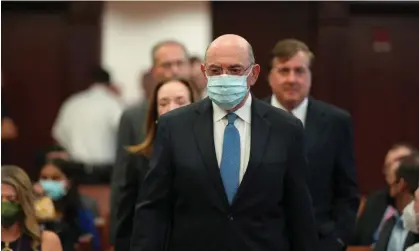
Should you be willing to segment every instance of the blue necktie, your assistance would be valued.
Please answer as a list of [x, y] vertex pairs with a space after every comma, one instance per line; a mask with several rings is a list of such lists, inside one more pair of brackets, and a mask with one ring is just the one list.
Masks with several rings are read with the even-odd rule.
[[221, 175], [225, 190], [229, 203], [232, 204], [232, 202], [239, 186], [240, 164], [240, 137], [239, 133], [237, 129], [234, 125], [234, 121], [237, 119], [237, 115], [233, 113], [227, 114], [228, 123], [226, 127], [224, 132], [224, 136], [221, 161], [220, 168]]
[[402, 218], [400, 217], [398, 217], [391, 233], [388, 244], [387, 249], [387, 251], [402, 251], [403, 249], [405, 238], [403, 238], [403, 234], [404, 230]]

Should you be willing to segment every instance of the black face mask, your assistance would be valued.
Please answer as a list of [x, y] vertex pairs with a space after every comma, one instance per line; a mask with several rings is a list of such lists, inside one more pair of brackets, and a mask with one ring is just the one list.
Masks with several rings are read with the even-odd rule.
[[21, 221], [23, 213], [19, 204], [7, 201], [3, 201], [5, 202], [1, 202], [1, 224], [3, 228], [9, 228], [16, 223], [20, 221]]

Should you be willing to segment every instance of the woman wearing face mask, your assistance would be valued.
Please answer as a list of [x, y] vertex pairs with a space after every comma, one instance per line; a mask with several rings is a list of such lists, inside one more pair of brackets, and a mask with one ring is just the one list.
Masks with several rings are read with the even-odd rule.
[[100, 247], [99, 235], [94, 224], [94, 217], [90, 210], [85, 209], [81, 202], [77, 186], [74, 181], [73, 168], [69, 162], [61, 159], [51, 159], [41, 168], [40, 173], [39, 185], [44, 195], [48, 196], [52, 199], [55, 209], [55, 219], [43, 221], [45, 228], [57, 232], [63, 244], [64, 251], [70, 251], [74, 250], [74, 245], [78, 243], [80, 238], [86, 237], [86, 235], [91, 235], [94, 249], [99, 251]]
[[172, 110], [189, 104], [194, 102], [193, 92], [189, 83], [185, 80], [179, 79], [167, 80], [156, 85], [150, 101], [147, 116], [146, 127], [147, 131], [145, 140], [140, 145], [128, 147], [127, 156], [116, 165], [111, 184], [111, 230], [115, 251], [129, 251], [131, 233], [132, 233], [135, 203], [143, 180], [147, 172], [149, 158], [152, 153], [158, 117]]
[[2, 251], [62, 251], [61, 243], [57, 235], [52, 232], [46, 231], [42, 231], [35, 217], [34, 200], [35, 200], [31, 182], [28, 176], [21, 168], [14, 166], [1, 166], [1, 200], [1, 245]]

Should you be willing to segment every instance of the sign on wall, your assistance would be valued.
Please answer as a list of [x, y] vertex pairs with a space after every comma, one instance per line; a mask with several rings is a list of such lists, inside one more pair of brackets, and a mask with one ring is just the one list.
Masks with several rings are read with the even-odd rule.
[[391, 52], [392, 48], [392, 45], [390, 39], [389, 31], [385, 28], [379, 27], [381, 28], [377, 28], [373, 29], [372, 34], [372, 45], [374, 52], [379, 53], [387, 53]]

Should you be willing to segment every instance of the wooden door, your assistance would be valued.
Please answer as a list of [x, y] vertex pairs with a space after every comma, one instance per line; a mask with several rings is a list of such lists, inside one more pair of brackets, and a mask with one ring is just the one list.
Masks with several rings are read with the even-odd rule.
[[419, 18], [404, 15], [392, 16], [352, 16], [349, 31], [350, 68], [351, 86], [342, 88], [347, 89], [347, 95], [352, 95], [352, 112], [354, 117], [355, 139], [355, 145], [358, 168], [358, 174], [361, 191], [371, 191], [381, 187], [385, 183], [381, 172], [386, 152], [396, 142], [410, 142], [419, 147]]
[[3, 96], [4, 100], [8, 105], [11, 115], [20, 131], [17, 140], [4, 146], [8, 147], [11, 162], [21, 166], [32, 174], [31, 168], [34, 162], [34, 151], [51, 143], [50, 128], [62, 99], [61, 87], [65, 86], [63, 49], [66, 27], [65, 21], [60, 14], [5, 12], [2, 16], [2, 70], [6, 80]]

